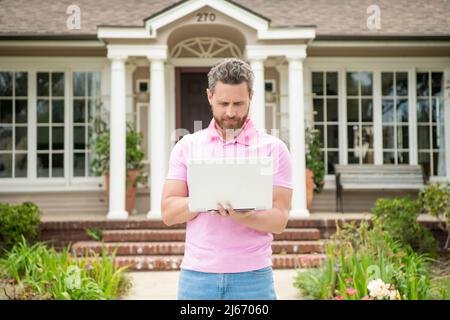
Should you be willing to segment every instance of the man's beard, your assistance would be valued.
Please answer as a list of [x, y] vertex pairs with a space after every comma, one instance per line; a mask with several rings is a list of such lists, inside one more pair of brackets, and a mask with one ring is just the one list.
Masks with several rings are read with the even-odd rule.
[[220, 128], [224, 131], [233, 130], [233, 131], [238, 130], [242, 128], [248, 116], [248, 111], [247, 114], [241, 118], [237, 117], [236, 116], [232, 118], [226, 117], [226, 116], [220, 119], [213, 115], [215, 121]]

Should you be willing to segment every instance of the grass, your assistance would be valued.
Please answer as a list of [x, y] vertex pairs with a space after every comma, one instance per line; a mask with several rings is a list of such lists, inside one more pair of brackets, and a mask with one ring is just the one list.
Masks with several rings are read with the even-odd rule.
[[0, 278], [9, 279], [5, 282], [14, 283], [13, 296], [6, 296], [11, 299], [46, 299], [67, 300], [71, 299], [82, 300], [107, 300], [118, 299], [128, 291], [131, 286], [131, 282], [125, 272], [126, 268], [116, 268], [114, 264], [115, 253], [109, 256], [104, 248], [100, 256], [86, 257], [77, 258], [70, 255], [67, 248], [60, 252], [48, 247], [43, 243], [37, 243], [30, 246], [23, 237], [22, 241], [17, 244], [0, 259]]

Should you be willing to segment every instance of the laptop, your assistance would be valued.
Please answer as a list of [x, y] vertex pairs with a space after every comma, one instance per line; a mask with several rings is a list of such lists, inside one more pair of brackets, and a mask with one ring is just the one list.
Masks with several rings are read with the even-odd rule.
[[235, 211], [260, 210], [272, 209], [272, 193], [273, 165], [271, 157], [247, 157], [245, 158], [196, 159], [191, 159], [188, 163], [189, 207], [191, 212], [205, 212], [217, 210], [217, 202], [221, 202], [225, 206], [226, 202], [229, 202]]

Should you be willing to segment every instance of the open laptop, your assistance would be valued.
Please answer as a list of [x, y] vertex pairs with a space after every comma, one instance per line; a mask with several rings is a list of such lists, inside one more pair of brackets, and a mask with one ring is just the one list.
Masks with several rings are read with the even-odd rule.
[[189, 208], [191, 212], [204, 212], [217, 210], [217, 202], [221, 202], [225, 206], [226, 202], [230, 203], [234, 210], [238, 211], [255, 210], [266, 210], [272, 208], [272, 191], [273, 165], [271, 157], [249, 157], [245, 158], [198, 159], [191, 159], [188, 164], [189, 200]]

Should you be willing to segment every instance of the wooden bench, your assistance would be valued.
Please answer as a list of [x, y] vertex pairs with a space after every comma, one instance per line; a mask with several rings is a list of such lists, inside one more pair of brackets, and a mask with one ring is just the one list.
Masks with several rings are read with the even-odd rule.
[[343, 190], [421, 190], [424, 186], [426, 182], [426, 178], [420, 165], [399, 165], [389, 164], [383, 165], [361, 164], [351, 164], [347, 165], [335, 165], [336, 189], [336, 212], [340, 210], [343, 214]]

